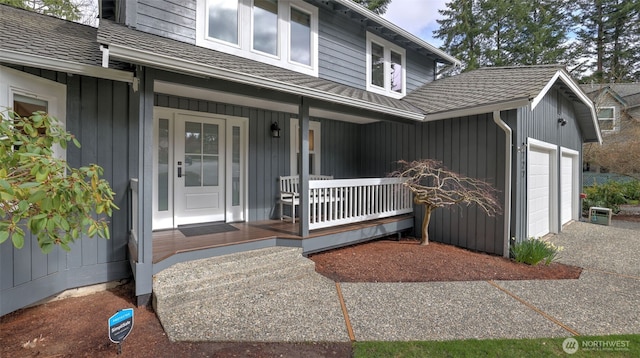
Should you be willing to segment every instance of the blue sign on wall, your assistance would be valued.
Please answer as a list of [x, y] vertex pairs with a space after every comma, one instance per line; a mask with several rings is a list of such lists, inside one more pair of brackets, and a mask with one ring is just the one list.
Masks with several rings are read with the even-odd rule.
[[120, 343], [128, 336], [131, 331], [133, 327], [134, 321], [134, 313], [132, 308], [127, 308], [119, 311], [111, 317], [109, 319], [109, 338], [112, 342], [116, 343]]

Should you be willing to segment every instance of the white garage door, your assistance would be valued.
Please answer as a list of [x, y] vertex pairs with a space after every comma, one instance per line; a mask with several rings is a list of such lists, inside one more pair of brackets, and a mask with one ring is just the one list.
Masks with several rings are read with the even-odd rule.
[[541, 237], [550, 232], [551, 194], [551, 176], [552, 152], [542, 148], [530, 147], [528, 158], [528, 187], [527, 191], [528, 203], [528, 237]]
[[563, 225], [576, 217], [575, 208], [578, 194], [574, 184], [577, 182], [575, 177], [578, 173], [576, 174], [577, 152], [573, 153], [573, 151], [563, 151], [561, 158], [560, 173], [561, 171], [560, 180], [561, 214], [561, 222]]

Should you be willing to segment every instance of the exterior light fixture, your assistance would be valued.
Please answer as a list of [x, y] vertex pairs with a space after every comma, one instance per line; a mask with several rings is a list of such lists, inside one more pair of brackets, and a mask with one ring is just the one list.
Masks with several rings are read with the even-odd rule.
[[558, 117], [558, 122], [560, 125], [561, 126], [565, 126], [567, 124], [567, 120], [561, 117], [559, 119]]
[[279, 126], [278, 122], [273, 122], [271, 125], [270, 130], [271, 128], [271, 134], [273, 138], [280, 138], [280, 133], [281, 129]]

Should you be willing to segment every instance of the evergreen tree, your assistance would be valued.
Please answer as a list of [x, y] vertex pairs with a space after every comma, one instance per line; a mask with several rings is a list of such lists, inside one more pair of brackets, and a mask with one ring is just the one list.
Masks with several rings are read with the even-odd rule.
[[391, 3], [391, 0], [353, 0], [353, 1], [362, 5], [377, 14], [381, 15], [385, 13], [389, 4]]
[[589, 57], [583, 63], [580, 71], [592, 73], [583, 79], [585, 81], [602, 83], [632, 81], [640, 79], [640, 0], [579, 0], [578, 3], [581, 16], [581, 23], [578, 28], [577, 35], [579, 42], [578, 50]]
[[441, 27], [434, 32], [435, 37], [444, 40], [443, 49], [465, 62], [465, 71], [483, 66], [530, 65], [568, 62], [566, 41], [572, 24], [571, 10], [569, 0], [453, 0], [447, 4], [447, 9], [439, 11], [445, 18], [437, 21]]
[[76, 21], [80, 19], [82, 15], [77, 5], [72, 0], [0, 0], [0, 3], [4, 3], [16, 7], [21, 8], [56, 17], [72, 21]]
[[480, 20], [481, 0], [453, 0], [447, 4], [447, 9], [437, 11], [445, 18], [436, 20], [441, 27], [433, 32], [435, 37], [444, 40], [443, 49], [455, 57], [459, 58], [463, 61], [465, 70], [469, 70], [476, 69], [485, 63], [481, 60], [483, 45], [483, 29]]

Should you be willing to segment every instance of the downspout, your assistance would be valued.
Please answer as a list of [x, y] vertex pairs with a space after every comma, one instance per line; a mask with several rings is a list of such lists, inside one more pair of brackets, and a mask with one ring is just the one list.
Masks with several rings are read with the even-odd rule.
[[102, 53], [102, 67], [105, 68], [109, 68], [109, 48], [106, 46], [100, 45], [100, 50]]
[[503, 256], [508, 258], [510, 250], [510, 229], [511, 219], [512, 179], [512, 129], [500, 118], [500, 111], [493, 111], [493, 121], [504, 131], [506, 136], [505, 145], [505, 199], [504, 210], [505, 216], [504, 231]]

